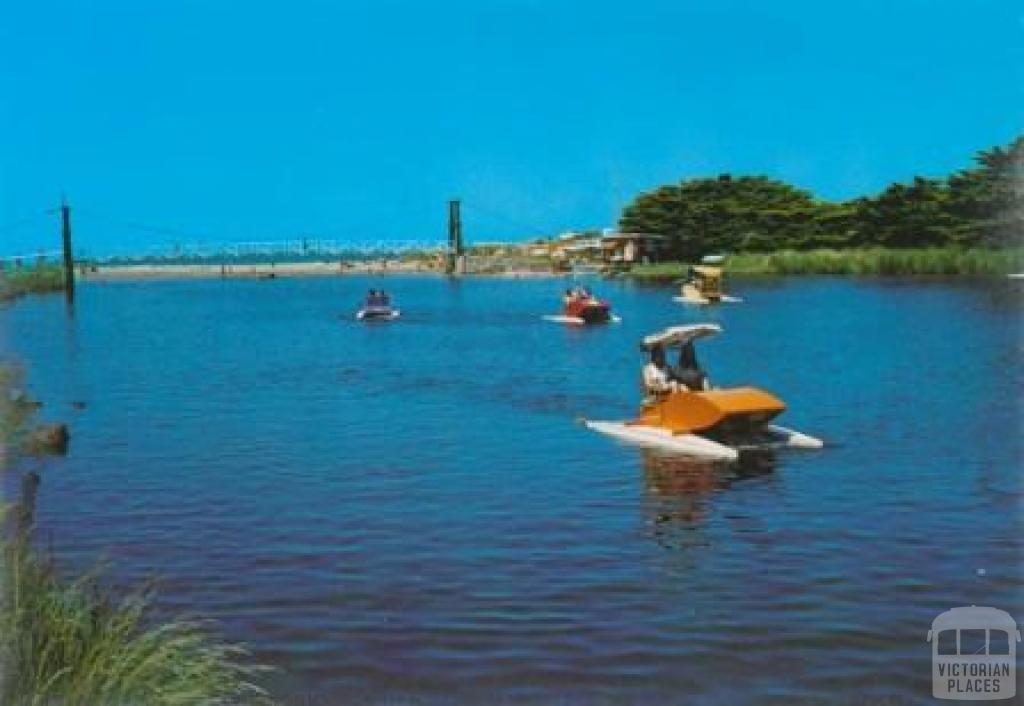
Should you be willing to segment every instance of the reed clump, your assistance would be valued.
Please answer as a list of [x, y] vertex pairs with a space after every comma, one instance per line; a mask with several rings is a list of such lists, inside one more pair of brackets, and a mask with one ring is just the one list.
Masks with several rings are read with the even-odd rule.
[[[988, 276], [1003, 275], [1024, 270], [1024, 249], [967, 249], [948, 247], [941, 248], [897, 249], [889, 248], [784, 250], [767, 253], [739, 253], [730, 255], [725, 263], [729, 274], [770, 275], [963, 275]], [[666, 279], [684, 276], [689, 265], [685, 263], [671, 262], [636, 266], [630, 271], [630, 276], [640, 279]]]
[[64, 270], [60, 267], [49, 265], [40, 265], [39, 267], [0, 272], [0, 301], [9, 300], [28, 294], [43, 293], [62, 291], [65, 286]]
[[245, 664], [248, 656], [241, 648], [213, 639], [198, 620], [175, 620], [150, 627], [144, 620], [152, 599], [149, 593], [136, 593], [119, 600], [100, 585], [96, 575], [91, 574], [66, 583], [60, 580], [51, 562], [42, 559], [24, 535], [5, 541], [3, 548], [4, 591], [0, 622], [3, 677], [1, 702], [10, 706], [36, 706], [47, 704], [66, 706], [172, 706], [271, 703], [265, 692], [254, 683], [260, 668]]

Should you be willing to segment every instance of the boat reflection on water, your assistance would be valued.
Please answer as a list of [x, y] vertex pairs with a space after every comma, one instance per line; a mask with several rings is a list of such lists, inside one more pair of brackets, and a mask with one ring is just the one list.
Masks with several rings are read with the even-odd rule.
[[662, 453], [646, 449], [641, 452], [644, 476], [646, 525], [658, 543], [671, 548], [691, 547], [707, 544], [707, 540], [694, 531], [703, 525], [712, 506], [714, 494], [728, 489], [738, 482], [770, 474], [774, 471], [776, 459], [772, 451], [744, 452], [738, 462], [728, 463]]

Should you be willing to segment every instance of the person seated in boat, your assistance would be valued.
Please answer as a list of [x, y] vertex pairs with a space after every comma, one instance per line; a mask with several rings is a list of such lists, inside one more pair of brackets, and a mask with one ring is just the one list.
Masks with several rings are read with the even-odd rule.
[[697, 360], [693, 342], [689, 341], [680, 347], [678, 362], [675, 368], [670, 371], [670, 378], [679, 384], [681, 388], [691, 391], [702, 391], [710, 389], [707, 376]]
[[695, 288], [699, 291], [703, 291], [703, 276], [692, 266], [690, 266], [687, 273], [686, 284]]
[[671, 372], [666, 362], [665, 351], [660, 345], [651, 349], [649, 362], [644, 366], [642, 373], [645, 402], [653, 402], [664, 395], [679, 390], [679, 384], [672, 379]]
[[378, 295], [376, 289], [370, 289], [366, 296], [365, 302], [365, 306], [368, 308], [377, 306]]
[[390, 295], [383, 290], [378, 291], [378, 306], [386, 308], [390, 308]]
[[576, 292], [570, 288], [565, 289], [565, 294], [563, 298], [563, 304], [567, 306], [571, 303], [576, 299]]

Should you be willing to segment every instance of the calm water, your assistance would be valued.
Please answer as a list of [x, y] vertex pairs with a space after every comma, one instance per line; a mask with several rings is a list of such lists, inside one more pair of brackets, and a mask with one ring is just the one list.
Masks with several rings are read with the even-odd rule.
[[[1021, 509], [1023, 340], [1020, 292], [1002, 283], [818, 279], [736, 282], [743, 304], [699, 311], [671, 302], [670, 290], [594, 281], [625, 320], [619, 325], [578, 331], [539, 319], [555, 308], [563, 282], [395, 277], [385, 281], [407, 315], [394, 325], [362, 325], [347, 319], [363, 290], [382, 282], [356, 278], [83, 285], [73, 320], [59, 297], [29, 298], [0, 313], [0, 349], [24, 362], [32, 392], [46, 402], [45, 416], [70, 422], [71, 456], [45, 467], [38, 518], [64, 564], [83, 568], [105, 555], [120, 582], [162, 576], [162, 606], [217, 618], [224, 632], [283, 670], [272, 686], [298, 703], [818, 703], [917, 702], [930, 698], [930, 651], [924, 637], [935, 614], [958, 604], [994, 605], [1024, 619]], [[726, 333], [699, 350], [714, 382], [761, 384], [790, 403], [782, 422], [827, 439], [826, 451], [785, 454], [734, 470], [650, 455], [581, 428], [578, 417], [621, 419], [636, 411], [640, 335], [665, 325], [698, 320], [719, 321]]]

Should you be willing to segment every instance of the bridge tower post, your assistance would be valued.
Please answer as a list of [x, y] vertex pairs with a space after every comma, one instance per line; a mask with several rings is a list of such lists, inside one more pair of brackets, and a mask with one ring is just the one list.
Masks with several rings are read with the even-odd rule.
[[71, 231], [70, 208], [66, 199], [62, 197], [61, 208], [63, 257], [65, 281], [65, 294], [68, 304], [73, 303], [75, 294], [74, 263], [72, 245]]
[[449, 200], [448, 225], [448, 233], [449, 239], [446, 266], [446, 274], [465, 274], [465, 258], [463, 248], [460, 203], [458, 199]]

